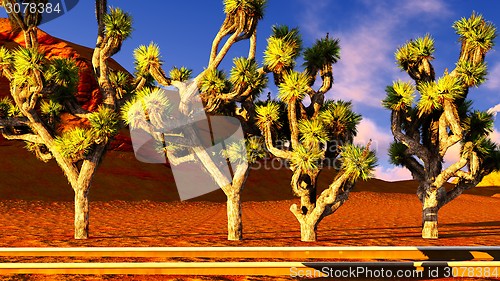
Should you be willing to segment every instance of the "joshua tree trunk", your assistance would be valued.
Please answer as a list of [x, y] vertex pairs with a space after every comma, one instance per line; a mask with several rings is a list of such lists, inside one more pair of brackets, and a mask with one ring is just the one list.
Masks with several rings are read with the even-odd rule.
[[355, 183], [355, 181], [347, 181], [349, 180], [348, 176], [343, 173], [336, 178], [328, 188], [322, 192], [315, 202], [314, 208], [308, 210], [307, 214], [304, 213], [303, 206], [300, 210], [296, 203], [290, 207], [290, 211], [295, 215], [300, 224], [301, 232], [301, 241], [306, 242], [315, 242], [317, 239], [317, 227], [323, 218], [332, 214], [347, 201], [349, 194]]
[[227, 208], [228, 230], [228, 239], [233, 241], [242, 240], [243, 238], [242, 212], [240, 195], [245, 183], [248, 176], [249, 168], [248, 163], [244, 162], [244, 163], [238, 165], [235, 171], [232, 184], [228, 187], [230, 189], [224, 188], [223, 189], [227, 197]]
[[296, 210], [296, 208], [291, 208], [292, 213], [298, 212], [302, 215], [296, 216], [300, 224], [301, 232], [301, 241], [308, 242], [312, 242], [316, 241], [316, 232], [319, 221], [319, 217], [313, 219], [312, 214], [316, 207], [316, 184], [319, 173], [312, 175], [303, 174], [299, 171], [297, 171], [292, 178], [292, 182], [291, 184], [295, 194], [300, 197], [300, 210]]
[[89, 159], [84, 161], [80, 170], [77, 183], [71, 182], [71, 184], [75, 192], [75, 220], [74, 222], [75, 230], [74, 239], [87, 239], [89, 235], [89, 202], [88, 197], [93, 177], [96, 171], [98, 164], [101, 160], [106, 148], [106, 144], [101, 144], [96, 147], [95, 150]]
[[437, 189], [428, 190], [424, 198], [423, 204], [422, 231], [422, 238], [429, 239], [438, 239], [438, 212], [439, 208], [438, 199], [438, 194]]
[[301, 210], [303, 214], [306, 214], [312, 211], [315, 207], [315, 200], [316, 198], [313, 199], [311, 196], [311, 192], [310, 190], [306, 190], [301, 196]]
[[87, 239], [89, 234], [89, 206], [88, 193], [89, 189], [84, 187], [79, 186], [75, 191], [75, 196], [74, 203], [75, 207], [74, 232], [74, 239]]
[[228, 230], [228, 240], [234, 240], [232, 241], [242, 240], [242, 229], [243, 229], [241, 216], [242, 212], [240, 198], [240, 191], [235, 191], [227, 194], [227, 208]]
[[317, 233], [316, 235], [317, 229], [317, 223], [318, 222], [305, 219], [306, 220], [298, 221], [300, 222], [301, 236], [301, 241], [306, 242], [315, 242], [317, 239]]

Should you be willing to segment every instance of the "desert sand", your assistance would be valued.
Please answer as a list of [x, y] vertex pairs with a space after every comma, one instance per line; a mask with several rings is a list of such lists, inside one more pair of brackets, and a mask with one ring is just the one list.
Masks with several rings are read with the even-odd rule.
[[[137, 161], [131, 152], [111, 151], [105, 159], [95, 179], [95, 183], [90, 192], [91, 203], [90, 236], [89, 240], [79, 241], [73, 239], [73, 213], [72, 192], [55, 163], [42, 163], [23, 149], [20, 144], [3, 142], [0, 148], [0, 154], [5, 156], [0, 174], [0, 247], [107, 247], [216, 246], [454, 246], [472, 246], [476, 245], [495, 246], [500, 245], [500, 198], [493, 196], [499, 193], [498, 187], [484, 187], [472, 189], [441, 209], [439, 214], [440, 236], [439, 240], [425, 240], [420, 238], [421, 206], [415, 194], [416, 183], [411, 181], [399, 182], [386, 182], [376, 179], [359, 183], [347, 202], [335, 213], [322, 221], [318, 229], [318, 242], [306, 243], [300, 241], [299, 224], [288, 209], [292, 203], [298, 203], [289, 190], [289, 172], [285, 170], [256, 170], [251, 172], [243, 196], [244, 241], [226, 241], [226, 218], [224, 196], [220, 190], [189, 201], [179, 202], [169, 165], [144, 164]], [[193, 277], [149, 276], [35, 276], [25, 277], [29, 280], [104, 280], [191, 280]], [[1, 258], [6, 262], [37, 262], [90, 261], [95, 262], [118, 261], [168, 261], [164, 259], [155, 259], [41, 258]], [[319, 185], [325, 187], [333, 176], [333, 171], [326, 171], [321, 176]], [[229, 277], [225, 280], [279, 280], [274, 278], [240, 277]], [[224, 280], [219, 277], [207, 277], [198, 280]], [[191, 259], [174, 259], [178, 261], [194, 261]], [[12, 280], [10, 276], [4, 276], [2, 280]]]

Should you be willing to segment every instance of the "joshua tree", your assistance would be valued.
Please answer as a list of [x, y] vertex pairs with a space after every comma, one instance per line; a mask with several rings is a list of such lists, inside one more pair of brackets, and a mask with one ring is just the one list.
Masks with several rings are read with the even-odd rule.
[[[357, 132], [356, 128], [362, 117], [353, 112], [351, 102], [335, 101], [324, 102], [324, 94], [332, 88], [333, 81], [332, 66], [339, 58], [339, 41], [328, 36], [319, 40], [311, 47], [304, 51], [305, 69], [302, 73], [294, 70], [296, 61], [300, 54], [302, 43], [297, 29], [290, 29], [285, 26], [273, 27], [273, 34], [268, 40], [268, 45], [265, 52], [264, 71], [273, 73], [275, 83], [279, 89], [280, 102], [270, 101], [256, 107], [257, 124], [265, 137], [266, 146], [270, 153], [289, 162], [293, 175], [291, 181], [292, 192], [301, 199], [301, 208], [294, 203], [290, 209], [300, 223], [302, 241], [317, 241], [316, 228], [323, 218], [335, 212], [348, 198], [350, 192], [359, 178], [368, 179], [376, 163], [375, 153], [369, 150], [369, 146], [363, 147], [353, 145], [352, 141]], [[275, 144], [276, 131], [282, 126], [279, 117], [285, 109], [290, 132], [289, 138], [291, 145], [290, 150], [280, 149]], [[326, 190], [317, 196], [317, 179], [321, 170], [326, 163], [338, 169], [336, 176]], [[312, 88], [319, 73], [322, 80], [322, 84], [317, 91]], [[309, 95], [311, 102], [308, 107], [303, 102], [305, 95]]]
[[[438, 210], [465, 191], [477, 185], [485, 175], [500, 168], [500, 153], [497, 145], [487, 138], [493, 127], [493, 115], [472, 109], [472, 104], [467, 98], [470, 88], [478, 86], [485, 81], [486, 73], [485, 55], [493, 47], [496, 29], [492, 23], [485, 21], [481, 15], [473, 14], [469, 19], [462, 18], [453, 25], [461, 43], [461, 51], [455, 67], [451, 72], [445, 71], [442, 77], [437, 79], [431, 62], [434, 49], [434, 41], [429, 35], [409, 41], [396, 51], [396, 60], [400, 68], [408, 73], [415, 83], [398, 81], [386, 88], [387, 96], [382, 105], [391, 111], [391, 128], [395, 140], [389, 151], [392, 163], [409, 169], [414, 179], [419, 182], [417, 193], [423, 207], [422, 238], [438, 238]], [[449, 148], [455, 145], [460, 145], [459, 161], [443, 168], [443, 159]], [[447, 189], [444, 184], [455, 178], [452, 188]], [[419, 92], [419, 98], [414, 105], [415, 90]]]
[[[138, 88], [143, 88], [137, 92], [135, 97], [125, 105], [123, 116], [132, 129], [141, 129], [147, 132], [161, 144], [161, 149], [167, 153], [170, 163], [178, 164], [190, 161], [198, 161], [227, 196], [228, 240], [242, 240], [241, 203], [240, 194], [245, 182], [249, 169], [247, 161], [241, 161], [248, 154], [250, 162], [261, 153], [258, 139], [247, 140], [247, 145], [240, 143], [229, 144], [223, 154], [234, 164], [232, 179], [223, 173], [217, 163], [199, 142], [197, 133], [192, 126], [186, 126], [175, 135], [160, 131], [170, 122], [181, 119], [186, 124], [190, 123], [196, 113], [197, 98], [201, 98], [204, 104], [205, 112], [211, 114], [223, 114], [238, 117], [245, 125], [250, 124], [253, 112], [253, 101], [266, 85], [267, 80], [264, 74], [259, 72], [255, 61], [256, 39], [256, 29], [258, 22], [263, 16], [266, 0], [224, 0], [225, 19], [213, 41], [208, 64], [204, 71], [191, 79], [192, 71], [184, 67], [178, 68], [174, 67], [168, 74], [163, 70], [159, 47], [153, 43], [148, 46], [141, 46], [134, 51]], [[229, 79], [217, 68], [235, 43], [249, 38], [249, 51], [247, 57], [235, 58]], [[172, 86], [178, 89], [178, 102], [172, 102], [174, 97], [165, 97], [158, 88], [151, 87], [153, 80], [161, 86]], [[241, 108], [236, 107], [236, 102], [241, 103]], [[175, 111], [175, 118], [171, 111]], [[241, 156], [237, 157], [239, 151]]]
[[[359, 177], [368, 178], [375, 162], [374, 154], [367, 149], [347, 145], [342, 147], [343, 166], [332, 186], [320, 196], [316, 209], [316, 179], [319, 173], [319, 166], [324, 158], [336, 159], [340, 151], [339, 142], [351, 142], [360, 117], [352, 112], [350, 103], [341, 102], [324, 104], [324, 94], [330, 89], [333, 82], [332, 65], [338, 58], [338, 41], [327, 38], [318, 41], [313, 48], [306, 50], [306, 69], [303, 74], [293, 71], [296, 59], [301, 51], [301, 41], [297, 30], [283, 26], [273, 27], [274, 34], [268, 41], [264, 66], [259, 68], [255, 59], [257, 22], [262, 18], [266, 0], [250, 0], [246, 1], [224, 0], [226, 17], [213, 41], [208, 64], [204, 71], [191, 79], [191, 71], [185, 68], [172, 68], [168, 77], [163, 69], [158, 45], [140, 46], [135, 52], [138, 85], [148, 85], [152, 78], [161, 86], [174, 86], [179, 90], [180, 102], [173, 103], [159, 93], [158, 89], [149, 88], [141, 92], [125, 106], [124, 117], [131, 127], [141, 129], [153, 136], [167, 152], [170, 162], [199, 161], [227, 196], [228, 220], [228, 240], [240, 240], [242, 236], [240, 193], [248, 173], [248, 165], [239, 163], [234, 170], [233, 181], [222, 173], [217, 164], [200, 145], [193, 145], [197, 136], [192, 127], [184, 128], [181, 132], [158, 132], [172, 116], [171, 109], [156, 112], [155, 108], [166, 108], [175, 103], [176, 118], [188, 120], [193, 114], [193, 100], [199, 89], [205, 112], [211, 115], [218, 114], [234, 116], [241, 120], [247, 136], [260, 134], [259, 126], [263, 131], [269, 151], [275, 155], [292, 161], [294, 171], [293, 188], [303, 200], [302, 212], [296, 206], [294, 211], [303, 228], [303, 240], [316, 240], [315, 228], [323, 217], [331, 213], [345, 201], [350, 190]], [[274, 147], [270, 133], [272, 124], [279, 115], [275, 103], [255, 109], [256, 99], [267, 83], [266, 73], [272, 73], [287, 105], [294, 152], [282, 151]], [[230, 48], [237, 42], [249, 38], [249, 51], [247, 56], [234, 59], [229, 78], [218, 67]], [[247, 143], [247, 152], [251, 161], [262, 154], [258, 139], [252, 138]], [[232, 164], [243, 145], [239, 144], [230, 145], [224, 151]], [[310, 88], [318, 71], [324, 83], [316, 92]], [[299, 103], [306, 93], [310, 95], [312, 102], [308, 108]], [[178, 146], [188, 144], [188, 151], [180, 152]], [[326, 148], [322, 141], [327, 142], [327, 147], [333, 149], [330, 153], [321, 150]], [[299, 134], [305, 140], [299, 145]]]
[[[121, 43], [131, 34], [131, 17], [119, 9], [112, 9], [107, 13], [105, 1], [96, 1], [98, 7], [103, 4], [104, 9], [98, 9], [99, 41], [94, 53], [94, 67], [103, 99], [103, 103], [96, 112], [88, 112], [81, 108], [74, 96], [78, 82], [78, 68], [73, 60], [64, 58], [46, 58], [38, 49], [37, 26], [40, 21], [40, 14], [30, 14], [30, 9], [26, 9], [26, 14], [18, 13], [8, 14], [13, 26], [20, 27], [26, 38], [25, 45], [12, 51], [0, 46], [0, 73], [10, 81], [11, 96], [13, 100], [5, 99], [0, 102], [0, 129], [5, 139], [25, 141], [29, 150], [35, 153], [38, 158], [46, 162], [53, 158], [63, 171], [75, 193], [75, 239], [87, 239], [89, 234], [89, 208], [88, 195], [93, 177], [111, 139], [119, 128], [119, 116], [117, 112], [117, 89], [123, 90], [121, 80], [115, 77], [123, 77], [123, 74], [112, 75], [107, 65], [108, 59], [119, 50]], [[87, 126], [72, 128], [63, 132], [57, 128], [59, 117], [62, 113], [68, 113], [85, 120]], [[3, 0], [3, 5], [16, 3], [14, 0]]]

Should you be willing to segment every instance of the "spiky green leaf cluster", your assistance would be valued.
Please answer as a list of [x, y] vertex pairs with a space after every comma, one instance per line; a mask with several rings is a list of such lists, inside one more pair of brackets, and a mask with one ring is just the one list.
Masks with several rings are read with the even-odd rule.
[[309, 148], [300, 144], [299, 146], [294, 148], [292, 152], [292, 156], [290, 160], [291, 166], [294, 171], [298, 169], [306, 173], [314, 173], [318, 171], [320, 167], [319, 166], [324, 154], [324, 152], [319, 149], [315, 148]]
[[173, 67], [170, 71], [169, 75], [172, 80], [184, 82], [190, 79], [192, 74], [192, 70], [182, 66], [181, 68]]
[[261, 105], [256, 106], [256, 111], [257, 119], [256, 123], [258, 127], [262, 130], [264, 130], [265, 129], [267, 125], [275, 125], [279, 127], [280, 127], [279, 119], [280, 113], [280, 107], [278, 103], [272, 102], [268, 102], [267, 104]]
[[14, 59], [13, 55], [5, 46], [1, 46], [0, 49], [0, 70], [4, 69], [5, 68], [9, 68], [12, 66]]
[[305, 96], [309, 89], [310, 77], [304, 72], [290, 71], [283, 74], [283, 81], [279, 86], [279, 90], [278, 97], [286, 103], [291, 103], [297, 101], [301, 101]]
[[225, 149], [221, 151], [222, 155], [229, 160], [230, 163], [238, 165], [247, 162], [247, 157], [248, 153], [246, 149], [246, 147], [245, 140], [239, 140], [241, 141], [236, 141], [231, 143], [227, 145]]
[[500, 169], [500, 147], [496, 144], [488, 140], [487, 142], [483, 144], [483, 147], [488, 147], [485, 151], [484, 158], [482, 159], [483, 163], [482, 162], [483, 169], [486, 173], [494, 171], [499, 171]]
[[316, 119], [303, 119], [299, 121], [298, 127], [300, 134], [300, 139], [303, 146], [310, 148], [319, 148], [321, 143], [322, 144], [326, 143], [329, 139], [328, 133], [323, 123], [320, 119], [314, 118]]
[[234, 65], [231, 70], [229, 80], [232, 84], [236, 91], [244, 90], [248, 88], [252, 89], [252, 97], [256, 98], [263, 90], [267, 85], [267, 76], [263, 73], [258, 72], [258, 65], [254, 59], [248, 59], [244, 57], [240, 57], [233, 60]]
[[353, 144], [349, 144], [342, 147], [341, 152], [342, 166], [341, 168], [343, 171], [349, 178], [351, 182], [354, 182], [361, 178], [361, 179], [366, 180], [372, 177], [374, 168], [377, 166], [377, 159], [376, 155], [374, 151], [368, 151], [366, 147], [358, 146]]
[[399, 111], [404, 111], [411, 107], [412, 107], [415, 96], [415, 86], [410, 83], [412, 82], [404, 82], [399, 80], [394, 82], [392, 86], [387, 86], [386, 91], [387, 94], [385, 99], [382, 101], [382, 105], [386, 108], [390, 110]]
[[293, 68], [295, 64], [295, 60], [300, 54], [302, 41], [298, 32], [298, 28], [290, 29], [286, 26], [274, 26], [273, 29], [274, 35], [268, 38], [267, 43], [267, 47], [264, 53], [264, 63], [272, 72], [280, 73], [281, 71]]
[[56, 116], [59, 116], [63, 109], [63, 106], [60, 104], [51, 100], [47, 101], [42, 101], [40, 105], [40, 110], [43, 116], [45, 116], [48, 118], [53, 119], [58, 117]]
[[304, 65], [306, 69], [311, 75], [315, 75], [317, 71], [323, 68], [324, 66], [333, 64], [337, 62], [340, 58], [340, 48], [339, 39], [331, 39], [327, 37], [317, 40], [313, 46], [304, 50]]
[[66, 58], [55, 58], [50, 60], [50, 63], [47, 68], [44, 74], [46, 80], [64, 89], [59, 89], [64, 91], [68, 94], [72, 94], [75, 91], [79, 81], [79, 69], [74, 60]]
[[79, 79], [78, 75], [79, 69], [76, 63], [73, 59], [56, 57], [50, 60], [50, 64], [45, 72], [45, 78], [58, 85], [63, 87], [74, 88], [78, 83]]
[[267, 0], [224, 0], [224, 12], [227, 14], [235, 14], [241, 11], [242, 12], [251, 17], [258, 19], [262, 19]]
[[122, 108], [122, 119], [133, 128], [140, 128], [143, 126], [147, 126], [146, 122], [151, 122], [151, 124], [157, 128], [163, 128], [168, 124], [172, 107], [171, 103], [163, 90], [158, 88], [144, 88], [137, 91], [136, 96], [125, 104]]
[[485, 63], [481, 63], [477, 64], [464, 60], [460, 60], [457, 64], [457, 68], [456, 68], [459, 78], [466, 87], [470, 87], [474, 86], [476, 87], [485, 82], [487, 73], [487, 68]]
[[93, 143], [93, 139], [91, 131], [87, 129], [81, 128], [75, 128], [71, 130], [64, 133], [60, 136], [55, 139], [54, 143], [55, 147], [63, 157], [69, 158], [73, 161], [76, 162], [83, 159], [89, 152]]
[[19, 107], [15, 104], [12, 104], [12, 105], [9, 110], [8, 115], [12, 117], [19, 117], [23, 116], [21, 111]]
[[466, 145], [463, 146], [461, 151], [462, 157], [469, 157], [474, 154], [478, 156], [482, 161], [487, 158], [494, 156], [497, 151], [498, 153], [498, 145], [486, 136], [480, 136], [472, 142], [472, 146]]
[[417, 88], [421, 94], [421, 96], [417, 106], [420, 117], [432, 113], [433, 111], [442, 109], [445, 100], [453, 101], [459, 98], [463, 97], [464, 91], [461, 81], [459, 77], [448, 75], [450, 74], [446, 74], [436, 82], [433, 81], [429, 82], [421, 82]]
[[14, 67], [15, 69], [13, 83], [19, 86], [26, 84], [26, 83], [30, 86], [37, 85], [32, 74], [35, 72], [42, 72], [45, 61], [45, 56], [36, 49], [32, 48], [31, 49], [25, 48], [19, 48], [13, 52], [14, 62]]
[[14, 62], [17, 71], [23, 73], [28, 73], [34, 70], [42, 71], [43, 67], [43, 63], [45, 58], [43, 53], [41, 53], [38, 49], [30, 48], [26, 48], [20, 47], [13, 52]]
[[151, 67], [156, 68], [160, 68], [163, 62], [161, 59], [160, 50], [159, 46], [156, 43], [152, 42], [147, 46], [141, 45], [134, 50], [134, 63], [136, 71], [140, 74], [144, 75], [148, 73]]
[[469, 141], [473, 141], [478, 139], [482, 137], [486, 137], [493, 131], [494, 125], [494, 119], [493, 114], [486, 112], [478, 111], [476, 110], [467, 116], [462, 122], [462, 126], [464, 130], [464, 140]]
[[115, 90], [119, 99], [123, 98], [125, 95], [130, 93], [133, 91], [133, 87], [131, 83], [129, 74], [126, 73], [122, 71], [111, 71], [109, 76], [109, 80], [111, 84]]
[[290, 28], [286, 25], [276, 25], [272, 26], [272, 33], [271, 37], [280, 38], [286, 40], [284, 41], [290, 44], [295, 48], [297, 52], [297, 56], [299, 55], [302, 49], [303, 42], [298, 28], [297, 27], [293, 28]]
[[122, 108], [122, 120], [133, 129], [142, 128], [140, 127], [147, 124], [147, 118], [144, 106], [141, 102], [136, 99], [131, 100], [126, 102]]
[[427, 115], [431, 113], [435, 110], [438, 110], [442, 108], [441, 99], [437, 86], [436, 82], [432, 81], [430, 82], [422, 82], [417, 88], [421, 95], [420, 99], [417, 105], [419, 116]]
[[132, 16], [119, 8], [110, 8], [109, 13], [105, 14], [103, 20], [105, 28], [105, 32], [107, 37], [114, 37], [120, 40], [125, 40], [131, 35], [132, 31]]
[[0, 118], [6, 118], [11, 116], [10, 113], [11, 108], [14, 106], [12, 102], [8, 97], [3, 97], [5, 98], [0, 99]]
[[129, 82], [130, 76], [126, 73], [122, 71], [118, 71], [114, 72], [114, 71], [110, 73], [109, 78], [110, 81], [112, 85], [116, 88], [120, 88], [124, 89], [129, 88]]
[[91, 113], [88, 118], [90, 124], [92, 128], [92, 135], [96, 138], [96, 143], [105, 142], [111, 137], [118, 133], [119, 125], [119, 118], [117, 113], [113, 110], [107, 107], [100, 106], [97, 111]]
[[141, 96], [141, 100], [144, 105], [149, 120], [155, 127], [160, 128], [164, 128], [168, 124], [172, 107], [171, 103], [166, 95], [166, 92], [156, 87], [155, 89], [138, 94], [138, 96]]
[[447, 74], [437, 80], [437, 90], [440, 95], [441, 99], [445, 100], [444, 99], [452, 101], [463, 96], [463, 88], [460, 80], [458, 77]]
[[250, 163], [254, 163], [263, 158], [266, 157], [267, 154], [265, 146], [264, 139], [261, 137], [254, 136], [254, 137], [247, 138], [245, 144], [246, 144], [247, 160]]
[[332, 139], [341, 139], [348, 140], [352, 138], [357, 135], [357, 127], [362, 119], [361, 115], [354, 112], [352, 107], [352, 103], [340, 100], [336, 101], [326, 101], [320, 113], [319, 118], [327, 129]]
[[212, 69], [207, 72], [204, 76], [201, 82], [200, 90], [205, 94], [214, 95], [225, 92], [229, 91], [230, 85], [224, 72], [220, 70], [216, 69]]
[[434, 44], [434, 40], [428, 34], [423, 37], [420, 37], [414, 40], [407, 42], [396, 51], [395, 56], [397, 62], [399, 67], [403, 70], [407, 71], [413, 66], [422, 61], [422, 59], [432, 60], [434, 58], [432, 56], [435, 50]]
[[38, 150], [39, 144], [31, 142], [25, 142], [25, 148], [30, 152], [36, 152], [37, 148]]
[[406, 156], [405, 153], [407, 149], [407, 146], [402, 143], [398, 142], [392, 142], [390, 145], [388, 153], [390, 163], [391, 163], [397, 166], [404, 166], [404, 160]]
[[474, 13], [468, 18], [462, 18], [454, 23], [453, 27], [456, 31], [456, 33], [461, 37], [461, 41], [465, 42], [469, 44], [470, 48], [479, 48], [485, 51], [490, 50], [494, 45], [494, 40], [497, 36], [496, 32], [496, 28], [493, 23], [485, 21], [482, 15]]
[[58, 58], [51, 59], [44, 73], [44, 77], [47, 84], [56, 88], [49, 94], [51, 99], [57, 102], [63, 102], [69, 99], [74, 98], [74, 94], [77, 89], [79, 81], [79, 68], [74, 60], [66, 58]]

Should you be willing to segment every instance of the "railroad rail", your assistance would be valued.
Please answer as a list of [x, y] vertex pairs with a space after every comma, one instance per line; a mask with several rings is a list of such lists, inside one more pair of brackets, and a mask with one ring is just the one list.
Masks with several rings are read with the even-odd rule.
[[[210, 258], [215, 261], [205, 262], [71, 262], [40, 263], [34, 262], [0, 262], [0, 274], [160, 274], [183, 275], [251, 275], [290, 276], [301, 273], [326, 274], [328, 268], [337, 272], [346, 272], [354, 268], [381, 269], [397, 271], [412, 269], [416, 272], [428, 272], [437, 268], [441, 274], [452, 273], [456, 276], [461, 272], [465, 274], [477, 274], [482, 273], [484, 277], [500, 277], [500, 247], [480, 247], [89, 247], [67, 248], [0, 248], [0, 256], [4, 261], [11, 257], [130, 257], [153, 258]], [[270, 259], [271, 261], [227, 262], [216, 261], [218, 258]], [[300, 260], [296, 261], [275, 262], [271, 259]], [[491, 276], [484, 276], [486, 272]]]

